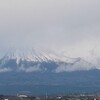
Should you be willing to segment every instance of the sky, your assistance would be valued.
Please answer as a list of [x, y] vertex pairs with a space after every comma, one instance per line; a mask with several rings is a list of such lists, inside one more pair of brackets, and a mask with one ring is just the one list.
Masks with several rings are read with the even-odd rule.
[[100, 40], [100, 0], [1, 0], [0, 3], [0, 48], [4, 53], [6, 48], [14, 48], [12, 47], [20, 48], [24, 48], [22, 47], [28, 48], [32, 48], [37, 47], [41, 48], [41, 47], [49, 49], [53, 49], [57, 51], [58, 52], [60, 51], [70, 56], [74, 56], [87, 55], [87, 52], [91, 52], [93, 53], [95, 51], [99, 53], [100, 49], [100, 44], [99, 46]]

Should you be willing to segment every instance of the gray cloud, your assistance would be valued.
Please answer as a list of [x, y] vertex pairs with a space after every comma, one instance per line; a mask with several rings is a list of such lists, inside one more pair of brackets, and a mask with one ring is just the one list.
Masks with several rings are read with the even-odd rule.
[[0, 1], [0, 47], [3, 48], [14, 47], [12, 46], [19, 47], [29, 47], [40, 46], [48, 48], [55, 48], [53, 49], [63, 48], [70, 51], [74, 48], [74, 52], [71, 52], [76, 55], [81, 53], [85, 54], [85, 52], [90, 50], [91, 49], [95, 48], [100, 49], [99, 47], [100, 33], [100, 6], [100, 0], [50, 0], [23, 0], [2, 0], [4, 1]]

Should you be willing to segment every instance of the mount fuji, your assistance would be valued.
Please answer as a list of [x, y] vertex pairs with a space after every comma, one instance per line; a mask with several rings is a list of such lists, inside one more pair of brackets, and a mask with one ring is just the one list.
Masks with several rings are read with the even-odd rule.
[[86, 91], [91, 92], [96, 92], [100, 91], [99, 85], [100, 83], [99, 78], [100, 80], [100, 72], [98, 67], [96, 66], [91, 62], [89, 62], [80, 57], [74, 58], [69, 57], [59, 54], [56, 53], [52, 51], [46, 50], [32, 50], [34, 49], [22, 52], [21, 52], [17, 50], [11, 51], [0, 57], [0, 93], [9, 94], [15, 94], [19, 92], [20, 91], [30, 91], [35, 95], [44, 95], [47, 91], [49, 95], [50, 94], [53, 94], [67, 92], [77, 92], [82, 91], [82, 92]]
[[0, 59], [0, 72], [12, 72], [10, 71], [17, 72], [50, 72], [54, 73], [69, 72], [75, 71], [88, 70], [96, 69], [96, 67], [91, 63], [79, 57], [77, 58], [72, 58], [68, 57], [58, 54], [55, 53], [50, 51], [44, 50], [46, 51], [36, 51], [32, 49], [31, 51], [27, 51], [23, 52], [17, 51], [8, 53], [2, 57]]

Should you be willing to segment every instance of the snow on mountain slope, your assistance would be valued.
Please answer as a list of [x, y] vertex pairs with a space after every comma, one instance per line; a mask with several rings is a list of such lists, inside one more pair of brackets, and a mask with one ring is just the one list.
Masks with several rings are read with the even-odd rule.
[[17, 50], [16, 49], [13, 53], [12, 51], [4, 56], [2, 58], [1, 56], [0, 63], [0, 72], [14, 71], [19, 72], [23, 71], [24, 72], [53, 72], [57, 73], [64, 72], [76, 71], [83, 70], [88, 70], [95, 69], [97, 68], [90, 63], [86, 61], [81, 58], [72, 58], [68, 57], [58, 54], [55, 53], [47, 50], [39, 50], [41, 51], [37, 50], [37, 51], [33, 49], [32, 50], [21, 52]]
[[72, 61], [72, 63], [74, 59], [69, 57], [63, 56], [59, 54], [57, 54], [51, 51], [45, 50], [39, 50], [41, 51], [37, 50], [31, 49], [33, 50], [28, 51], [24, 51], [22, 52], [18, 50], [14, 51], [11, 52], [5, 55], [6, 59], [8, 58], [9, 59], [16, 59], [17, 63], [18, 63], [20, 62], [17, 62], [21, 60], [19, 59], [24, 60], [37, 62], [38, 60], [39, 62], [46, 61], [52, 61], [59, 62], [57, 61], [67, 62], [65, 61], [70, 62]]

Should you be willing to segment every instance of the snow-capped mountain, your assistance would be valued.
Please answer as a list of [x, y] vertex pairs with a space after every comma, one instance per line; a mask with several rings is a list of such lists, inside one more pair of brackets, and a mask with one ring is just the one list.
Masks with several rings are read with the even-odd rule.
[[46, 50], [39, 50], [41, 51], [37, 50], [37, 51], [33, 49], [32, 50], [28, 50], [28, 51], [21, 52], [17, 50], [8, 52], [7, 54], [2, 57], [1, 56], [0, 63], [0, 72], [14, 71], [17, 72], [23, 71], [24, 72], [51, 72], [55, 73], [66, 72], [78, 71], [85, 70], [89, 70], [96, 69], [96, 67], [90, 63], [81, 58], [77, 57], [79, 58], [72, 58], [59, 54]]
[[17, 50], [11, 51], [0, 57], [0, 92], [1, 94], [3, 90], [5, 94], [7, 92], [9, 95], [9, 91], [13, 94], [14, 92], [17, 93], [20, 91], [30, 91], [34, 94], [37, 90], [37, 94], [43, 94], [43, 95], [48, 92], [49, 93], [58, 93], [58, 89], [59, 91], [59, 93], [63, 93], [64, 91], [69, 92], [71, 88], [72, 91], [71, 92], [75, 91], [74, 90], [79, 92], [81, 89], [84, 93], [84, 91], [91, 91], [91, 89], [98, 90], [98, 87], [100, 91], [100, 89], [99, 84], [100, 86], [100, 80], [99, 82], [100, 76], [100, 72], [99, 67], [95, 66], [87, 60], [80, 57], [74, 58], [68, 57], [61, 54], [56, 53], [52, 51], [44, 50], [35, 50], [31, 49], [33, 50], [19, 51]]

